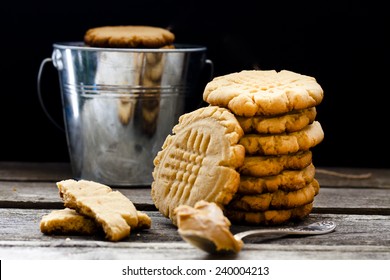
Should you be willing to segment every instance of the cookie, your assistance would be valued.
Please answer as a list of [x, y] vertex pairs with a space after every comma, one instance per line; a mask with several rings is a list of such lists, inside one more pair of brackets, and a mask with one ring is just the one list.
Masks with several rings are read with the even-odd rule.
[[281, 224], [295, 220], [301, 220], [308, 216], [311, 212], [313, 207], [313, 202], [303, 206], [290, 209], [276, 210], [256, 211], [252, 212], [242, 211], [237, 210], [225, 209], [224, 212], [225, 216], [234, 224], [239, 224], [262, 225], [277, 225]]
[[311, 163], [307, 167], [300, 170], [285, 170], [280, 173], [276, 175], [268, 176], [264, 177], [242, 176], [240, 178], [240, 182], [239, 187], [237, 193], [249, 195], [255, 194], [270, 193], [275, 192], [279, 190], [286, 191], [294, 191], [300, 189], [304, 187], [309, 183], [313, 181], [315, 174], [315, 166]]
[[245, 156], [244, 162], [242, 166], [238, 168], [239, 173], [246, 176], [261, 177], [276, 175], [280, 173], [285, 170], [300, 170], [305, 168], [309, 166], [312, 162], [312, 153], [309, 149], [308, 151], [301, 151], [293, 154], [270, 156]]
[[319, 105], [322, 101], [323, 97], [323, 91], [321, 87], [313, 77], [299, 74], [291, 71], [285, 70], [278, 72], [274, 70], [262, 71], [264, 70], [245, 70], [243, 71], [229, 74], [215, 78], [207, 84], [203, 93], [203, 97], [204, 101], [212, 105], [224, 107], [230, 109], [235, 115], [247, 117], [251, 117], [256, 115], [273, 116], [294, 111], [295, 110], [301, 110]]
[[40, 222], [40, 229], [42, 233], [47, 234], [70, 234], [91, 235], [97, 232], [99, 228], [95, 221], [83, 215], [78, 214], [75, 210], [67, 208], [59, 210], [55, 210], [48, 214], [43, 216]]
[[295, 111], [281, 115], [275, 116], [260, 116], [246, 117], [236, 116], [245, 134], [251, 133], [270, 134], [277, 134], [287, 132], [293, 132], [298, 131], [310, 124], [315, 120], [317, 114], [316, 107], [311, 107], [311, 108]]
[[138, 230], [147, 229], [151, 228], [152, 221], [150, 217], [145, 213], [137, 210], [137, 213], [138, 223], [135, 229]]
[[229, 110], [215, 106], [207, 106], [182, 115], [179, 119], [179, 123], [173, 127], [173, 134], [167, 136], [162, 148], [154, 159], [153, 181], [151, 188], [151, 196], [156, 207], [164, 216], [168, 217], [176, 224], [174, 209], [180, 205], [194, 206], [196, 202], [203, 200], [221, 205], [228, 204], [237, 190], [241, 175], [235, 170], [243, 164], [245, 155], [244, 147], [237, 144], [243, 133], [242, 129], [234, 116]]
[[247, 154], [252, 155], [256, 154], [263, 155], [282, 155], [295, 153], [299, 151], [306, 151], [320, 143], [324, 138], [324, 133], [320, 124], [318, 121], [315, 121], [301, 130], [296, 132], [271, 135], [263, 134], [246, 134], [240, 139], [239, 144], [243, 145]]
[[285, 191], [279, 190], [275, 192], [271, 193], [266, 193], [254, 195], [242, 195], [238, 193], [236, 195], [226, 208], [231, 209], [245, 211], [264, 211], [272, 209], [289, 209], [301, 206], [313, 202], [315, 196], [319, 191], [319, 186], [318, 182], [315, 178], [311, 183], [307, 184], [304, 188], [299, 189], [295, 191]]
[[172, 45], [176, 36], [168, 30], [160, 27], [130, 25], [128, 26], [105, 26], [88, 29], [84, 36], [84, 41], [86, 45], [94, 47], [121, 48], [160, 48]]
[[[61, 210], [55, 210], [48, 214], [42, 217], [40, 224], [40, 228], [42, 233], [49, 234], [65, 234], [88, 235], [92, 235], [97, 232], [101, 228], [98, 223], [84, 215], [80, 214], [72, 209], [66, 208]], [[151, 218], [146, 214], [140, 211], [137, 211], [138, 222], [136, 230], [147, 229], [151, 228]]]
[[75, 210], [79, 213], [92, 219], [101, 226], [105, 234], [106, 239], [113, 241], [118, 241], [129, 236], [131, 228], [137, 228], [139, 222], [136, 208], [130, 200], [118, 191], [113, 191], [110, 187], [93, 181], [81, 180], [77, 181], [70, 179], [61, 181], [56, 183], [64, 203], [64, 206]]

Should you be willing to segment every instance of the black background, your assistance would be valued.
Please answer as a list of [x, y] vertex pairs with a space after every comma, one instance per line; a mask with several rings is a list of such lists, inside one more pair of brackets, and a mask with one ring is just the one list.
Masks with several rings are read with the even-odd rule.
[[[216, 76], [252, 68], [281, 70], [285, 69], [315, 77], [324, 90], [324, 100], [317, 108], [319, 120], [325, 133], [325, 140], [313, 149], [314, 162], [316, 166], [376, 167], [383, 168], [390, 167], [388, 131], [389, 123], [389, 45], [385, 39], [390, 33], [387, 27], [389, 17], [382, 1], [361, 2], [357, 1], [291, 1], [287, 2], [273, 1], [159, 1], [155, 0], [123, 1], [114, 0], [108, 1], [15, 1], [2, 6], [1, 68], [0, 117], [0, 161], [57, 161], [64, 162], [69, 161], [65, 135], [50, 122], [40, 106], [37, 95], [37, 76], [41, 61], [51, 56], [53, 42], [81, 41], [86, 30], [93, 27], [109, 25], [151, 25], [169, 28], [176, 36], [176, 43], [188, 43], [206, 45], [207, 55], [214, 63]], [[62, 124], [62, 111], [57, 70], [51, 65], [44, 69], [41, 83], [44, 100], [53, 118]]]

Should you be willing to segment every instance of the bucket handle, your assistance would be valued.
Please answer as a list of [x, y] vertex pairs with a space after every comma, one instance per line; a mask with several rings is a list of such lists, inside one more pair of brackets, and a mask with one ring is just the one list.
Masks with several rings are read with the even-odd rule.
[[37, 82], [37, 91], [39, 102], [45, 114], [52, 123], [60, 130], [64, 132], [64, 128], [58, 124], [50, 114], [47, 109], [43, 101], [43, 100], [41, 92], [41, 82], [42, 72], [45, 65], [49, 62], [53, 62], [53, 59], [51, 58], [45, 58], [41, 63], [39, 68]]

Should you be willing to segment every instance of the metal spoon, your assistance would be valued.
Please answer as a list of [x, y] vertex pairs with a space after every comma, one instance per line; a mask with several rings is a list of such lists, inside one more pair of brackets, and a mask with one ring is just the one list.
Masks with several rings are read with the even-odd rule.
[[[234, 237], [238, 242], [244, 238], [250, 235], [282, 234], [283, 236], [288, 235], [317, 235], [329, 233], [333, 231], [336, 227], [336, 224], [332, 221], [322, 221], [299, 227], [262, 229], [245, 231], [235, 234]], [[215, 245], [213, 241], [201, 236], [189, 233], [178, 231], [183, 239], [190, 244], [208, 253], [213, 254], [219, 254], [238, 253], [232, 249], [217, 250]]]

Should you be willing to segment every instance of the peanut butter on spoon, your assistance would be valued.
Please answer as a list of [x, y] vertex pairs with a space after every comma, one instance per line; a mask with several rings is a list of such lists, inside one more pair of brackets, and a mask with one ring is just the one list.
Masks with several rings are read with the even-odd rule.
[[182, 205], [175, 209], [178, 219], [178, 232], [185, 241], [202, 250], [211, 254], [219, 254], [238, 253], [244, 244], [242, 238], [253, 235], [277, 234], [281, 236], [296, 235], [317, 235], [330, 233], [335, 230], [336, 224], [332, 221], [320, 221], [307, 225], [292, 227], [286, 227], [259, 229], [250, 230], [241, 232], [234, 235], [229, 231], [230, 222], [223, 214], [222, 210], [214, 203], [210, 203], [203, 201], [196, 203], [194, 208]]
[[[178, 231], [184, 240], [202, 249], [207, 252], [210, 252], [209, 246], [215, 246], [215, 252], [220, 253], [231, 252], [238, 253], [241, 249], [243, 245], [242, 241], [235, 238], [229, 229], [231, 225], [230, 221], [225, 217], [220, 207], [215, 203], [202, 200], [196, 203], [194, 207], [192, 207], [185, 205], [181, 205], [175, 208], [175, 212], [177, 216]], [[209, 241], [207, 245], [205, 245], [205, 240]]]

